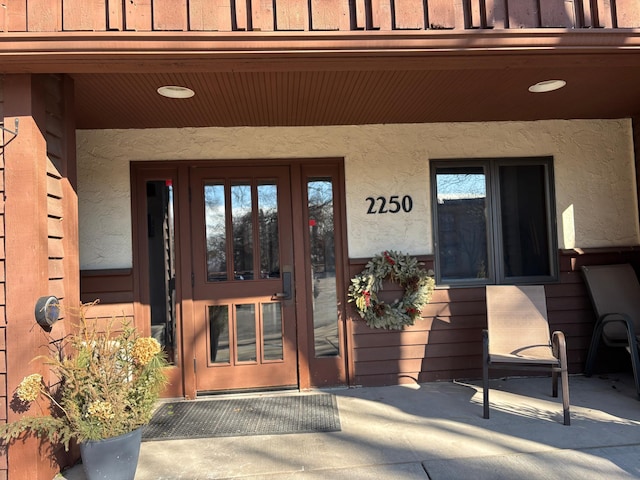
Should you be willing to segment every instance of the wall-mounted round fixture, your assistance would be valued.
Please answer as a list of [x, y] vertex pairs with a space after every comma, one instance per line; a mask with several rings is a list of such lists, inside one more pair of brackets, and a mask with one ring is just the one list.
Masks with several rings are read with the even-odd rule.
[[181, 99], [193, 97], [195, 94], [195, 92], [187, 87], [167, 85], [158, 88], [156, 92], [165, 97]]
[[35, 317], [38, 324], [43, 327], [50, 328], [54, 323], [58, 321], [60, 314], [60, 307], [58, 298], [54, 296], [45, 296], [39, 298], [36, 303], [35, 310]]
[[529, 92], [536, 93], [541, 93], [548, 92], [560, 89], [566, 85], [566, 81], [562, 80], [545, 80], [547, 81], [542, 81], [532, 85], [528, 88]]

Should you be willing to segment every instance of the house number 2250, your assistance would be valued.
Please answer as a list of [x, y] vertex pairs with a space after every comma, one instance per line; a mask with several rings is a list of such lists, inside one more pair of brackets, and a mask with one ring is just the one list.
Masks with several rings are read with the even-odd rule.
[[408, 213], [412, 210], [413, 204], [412, 196], [405, 195], [401, 198], [397, 195], [393, 195], [388, 198], [384, 196], [372, 197], [367, 197], [366, 201], [370, 203], [366, 214], [398, 213], [401, 211]]

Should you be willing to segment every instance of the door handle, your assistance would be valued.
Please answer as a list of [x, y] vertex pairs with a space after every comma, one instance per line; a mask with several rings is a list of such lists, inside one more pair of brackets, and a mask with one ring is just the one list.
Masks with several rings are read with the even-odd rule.
[[275, 293], [273, 297], [284, 300], [290, 300], [292, 297], [292, 273], [287, 271], [282, 272], [282, 276], [283, 292]]

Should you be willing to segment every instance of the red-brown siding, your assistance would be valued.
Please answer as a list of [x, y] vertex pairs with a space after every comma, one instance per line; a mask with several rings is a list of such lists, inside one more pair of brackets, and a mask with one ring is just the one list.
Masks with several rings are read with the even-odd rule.
[[[39, 296], [56, 295], [64, 307], [76, 305], [79, 300], [77, 221], [77, 197], [75, 193], [75, 131], [69, 81], [66, 77], [42, 75], [14, 75], [4, 77], [3, 94], [3, 120], [13, 128], [15, 118], [19, 119], [19, 134], [14, 137], [8, 133], [10, 142], [3, 150], [4, 178], [2, 246], [3, 288], [1, 325], [2, 357], [0, 368], [2, 372], [3, 419], [11, 421], [26, 413], [6, 408], [15, 389], [24, 376], [39, 370], [48, 382], [49, 376], [47, 368], [41, 361], [31, 361], [38, 355], [47, 353], [48, 343], [63, 336], [74, 316], [66, 310], [64, 316], [69, 320], [56, 323], [49, 334], [35, 324], [34, 306]], [[2, 463], [0, 478], [45, 480], [52, 477], [56, 468], [45, 456], [40, 455], [37, 440], [13, 443], [8, 450], [7, 461]], [[65, 455], [60, 451], [55, 453], [61, 465], [66, 464]]]
[[473, 0], [466, 2], [455, 0], [283, 0], [267, 1], [263, 0], [230, 2], [219, 0], [103, 0], [90, 2], [78, 0], [11, 0], [0, 12], [0, 31], [11, 32], [102, 31], [267, 31], [404, 30], [494, 28], [539, 28], [550, 27], [571, 28], [594, 27], [617, 28], [636, 28], [640, 26], [640, 7], [635, 0], [618, 0], [614, 3], [607, 0]]
[[[6, 359], [6, 317], [5, 312], [6, 308], [5, 287], [5, 224], [4, 213], [5, 209], [4, 164], [4, 155], [0, 153], [0, 356], [2, 368], [0, 370], [0, 421], [6, 421], [7, 417], [7, 382]], [[6, 452], [3, 448], [0, 452], [0, 480], [7, 479], [7, 459]], [[4, 119], [4, 99], [3, 78], [0, 76], [0, 119]], [[4, 146], [5, 141], [8, 139], [3, 130], [0, 134], [0, 144]]]
[[[485, 291], [483, 287], [465, 288], [437, 289], [434, 293], [431, 303], [424, 308], [422, 320], [401, 332], [369, 329], [359, 317], [354, 309], [350, 308], [351, 317], [354, 322], [352, 352], [354, 359], [354, 384], [366, 386], [467, 378], [477, 378], [481, 377], [482, 329], [486, 327], [486, 314]], [[586, 252], [570, 251], [560, 252], [560, 282], [546, 285], [548, 313], [551, 330], [563, 330], [567, 339], [570, 372], [575, 373], [582, 372], [591, 336], [594, 319], [594, 313], [580, 271], [581, 265], [629, 262], [640, 268], [640, 248], [631, 248], [623, 249], [605, 249]], [[604, 368], [620, 368], [619, 357], [603, 354]], [[355, 275], [363, 269], [365, 260], [353, 260], [350, 266], [351, 275]], [[432, 265], [432, 258], [423, 258], [427, 266]]]

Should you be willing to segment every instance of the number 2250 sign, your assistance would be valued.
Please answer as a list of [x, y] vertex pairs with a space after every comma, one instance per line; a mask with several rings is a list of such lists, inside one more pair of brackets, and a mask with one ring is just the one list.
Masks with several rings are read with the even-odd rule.
[[401, 211], [408, 213], [412, 210], [413, 204], [412, 196], [405, 195], [401, 198], [397, 195], [393, 195], [388, 198], [384, 196], [372, 197], [367, 197], [366, 200], [369, 204], [367, 214], [399, 213]]

